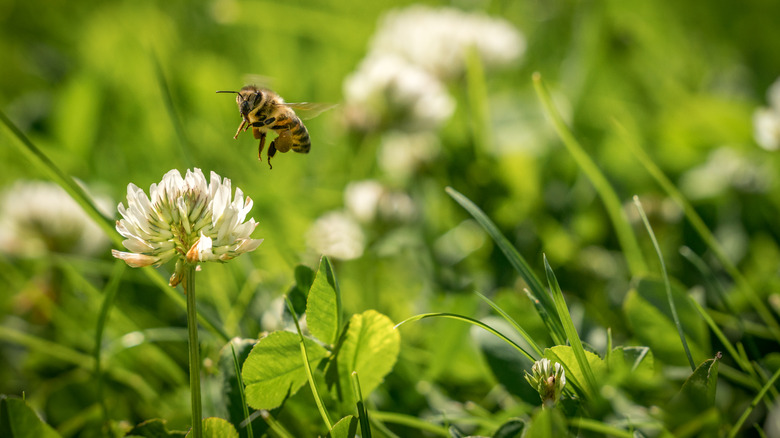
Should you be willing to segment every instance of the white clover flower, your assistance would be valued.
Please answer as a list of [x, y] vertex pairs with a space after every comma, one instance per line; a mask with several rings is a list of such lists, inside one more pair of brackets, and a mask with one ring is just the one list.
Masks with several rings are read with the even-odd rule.
[[235, 199], [231, 201], [231, 181], [211, 172], [208, 185], [201, 170], [196, 168], [183, 178], [177, 169], [169, 171], [159, 184], [151, 184], [148, 198], [143, 190], [131, 183], [127, 187], [127, 207], [120, 203], [117, 208], [123, 219], [117, 221], [116, 228], [126, 240], [122, 243], [130, 252], [111, 251], [114, 257], [123, 259], [130, 267], [159, 266], [175, 258], [177, 267], [169, 283], [175, 287], [181, 280], [185, 263], [193, 264], [209, 261], [224, 262], [257, 248], [262, 241], [250, 237], [257, 224], [252, 218], [245, 222], [246, 215], [252, 209], [252, 200], [244, 195], [240, 188], [235, 189]]
[[532, 387], [538, 391], [545, 407], [553, 407], [559, 400], [566, 383], [565, 373], [561, 364], [556, 362], [554, 363], [548, 359], [544, 358], [535, 362], [532, 367], [532, 374], [525, 372], [525, 378]]
[[[55, 183], [38, 181], [19, 181], [3, 192], [0, 201], [0, 251], [10, 255], [30, 257], [39, 256], [49, 251], [93, 256], [103, 251], [110, 242], [104, 232], [62, 188]], [[98, 203], [109, 203], [105, 199], [97, 198]]]
[[349, 260], [360, 257], [363, 253], [365, 245], [365, 236], [359, 224], [349, 215], [340, 211], [332, 211], [317, 219], [307, 233], [307, 241], [309, 246], [319, 253], [336, 259]]
[[402, 127], [408, 130], [435, 130], [452, 115], [455, 105], [453, 100], [447, 93], [443, 85], [431, 74], [395, 55], [371, 55], [362, 61], [357, 70], [345, 80], [344, 86], [346, 123], [351, 127], [363, 130], [372, 130], [389, 125]]
[[753, 117], [754, 131], [754, 137], [756, 141], [762, 148], [772, 151], [780, 149], [780, 78], [772, 84], [767, 92], [767, 96], [770, 106], [758, 108], [754, 113]]
[[452, 8], [435, 8], [419, 5], [414, 5], [409, 7], [389, 12], [383, 19], [371, 43], [371, 53], [395, 54], [441, 78], [453, 77], [462, 73], [464, 69], [467, 51], [472, 47], [476, 49], [484, 65], [489, 68], [507, 65], [518, 60], [525, 51], [526, 44], [522, 34], [506, 20], [477, 13], [472, 13]]

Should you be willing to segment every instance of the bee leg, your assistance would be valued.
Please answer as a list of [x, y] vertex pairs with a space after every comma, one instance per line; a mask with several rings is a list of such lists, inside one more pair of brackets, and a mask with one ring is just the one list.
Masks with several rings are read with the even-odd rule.
[[272, 169], [271, 160], [271, 159], [275, 154], [277, 150], [275, 146], [275, 140], [270, 144], [267, 156], [268, 156], [268, 160], [269, 168]]
[[237, 131], [235, 135], [234, 134], [234, 139], [237, 139], [238, 136], [244, 127], [246, 123], [246, 122], [244, 119], [239, 126]]
[[258, 152], [258, 158], [261, 162], [263, 160], [262, 159], [261, 155], [264, 148], [265, 143], [266, 135], [265, 133], [261, 133], [259, 139], [260, 139], [259, 143]]

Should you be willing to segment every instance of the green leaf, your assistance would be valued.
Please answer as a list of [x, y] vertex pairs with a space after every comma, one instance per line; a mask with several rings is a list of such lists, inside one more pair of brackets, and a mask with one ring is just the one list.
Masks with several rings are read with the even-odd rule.
[[[234, 426], [229, 422], [221, 418], [211, 417], [203, 420], [203, 438], [238, 438], [239, 436]], [[191, 430], [186, 436], [186, 438], [192, 438]]]
[[568, 436], [567, 426], [565, 418], [559, 409], [539, 408], [534, 414], [524, 437], [527, 438], [556, 438]]
[[606, 359], [610, 382], [614, 382], [620, 384], [627, 388], [635, 388], [644, 386], [654, 380], [654, 362], [652, 351], [647, 347], [616, 347]]
[[360, 386], [365, 397], [372, 392], [392, 369], [397, 359], [400, 349], [400, 335], [388, 317], [373, 310], [369, 310], [360, 314], [353, 315], [349, 322], [344, 339], [341, 344], [336, 358], [329, 366], [336, 367], [339, 385], [342, 395], [341, 400], [353, 406], [356, 402], [356, 397], [352, 394], [351, 373], [356, 370], [360, 378]]
[[670, 404], [670, 412], [676, 412], [675, 407], [689, 406], [694, 407], [700, 412], [710, 407], [714, 406], [719, 363], [721, 356], [719, 353], [714, 359], [709, 359], [700, 364], [690, 376], [685, 381], [680, 391], [672, 400]]
[[[242, 438], [247, 436], [247, 428], [240, 427], [241, 423], [245, 420], [244, 413], [244, 403], [241, 396], [241, 389], [239, 387], [231, 344], [235, 349], [236, 356], [239, 363], [239, 369], [245, 361], [254, 345], [257, 343], [257, 339], [245, 339], [235, 338], [221, 350], [218, 364], [219, 374], [221, 378], [222, 388], [220, 392], [221, 404], [227, 411], [227, 419], [239, 430], [239, 434]], [[252, 423], [253, 432], [260, 437], [267, 429], [267, 424], [258, 417]]]
[[306, 315], [307, 324], [312, 335], [324, 343], [332, 346], [336, 342], [341, 324], [341, 298], [332, 265], [327, 257], [322, 256], [318, 271], [311, 286], [307, 302]]
[[292, 303], [296, 314], [300, 315], [305, 314], [308, 295], [315, 278], [315, 274], [313, 270], [307, 266], [303, 265], [297, 265], [294, 272], [295, 284], [290, 289], [287, 294], [288, 298]]
[[180, 438], [185, 437], [186, 432], [182, 431], [168, 431], [165, 425], [167, 420], [159, 419], [151, 419], [137, 425], [124, 436], [127, 438], [135, 437], [152, 438]]
[[348, 415], [337, 422], [329, 432], [328, 434], [328, 438], [354, 438], [356, 435], [358, 427], [358, 419], [352, 415]]
[[[249, 354], [242, 368], [242, 374], [246, 390], [247, 404], [256, 409], [271, 409], [281, 405], [287, 396], [296, 393], [307, 380], [307, 377], [300, 351], [300, 340], [295, 333], [281, 331], [272, 333], [258, 342]], [[306, 339], [305, 343], [310, 363], [315, 368], [320, 361], [329, 355], [328, 351], [312, 340]]]
[[[707, 418], [702, 414], [715, 407], [715, 398], [718, 375], [718, 367], [721, 357], [720, 353], [713, 359], [709, 359], [700, 364], [686, 380], [681, 389], [672, 399], [666, 407], [666, 424], [673, 429], [682, 427], [687, 428], [686, 422], [699, 418]], [[717, 435], [719, 416], [714, 416], [707, 422], [696, 421], [697, 435]]]
[[[572, 385], [578, 392], [583, 393], [584, 389], [585, 376], [581, 370], [573, 349], [569, 346], [556, 346], [545, 350], [545, 357], [554, 362], [559, 362], [564, 367], [566, 382], [566, 386]], [[602, 382], [606, 372], [606, 364], [599, 356], [591, 352], [583, 350], [583, 352], [597, 382]]]
[[0, 436], [10, 438], [52, 438], [61, 436], [54, 429], [42, 421], [24, 399], [16, 398], [9, 398], [4, 395], [0, 396]]
[[520, 438], [521, 435], [526, 425], [524, 421], [518, 418], [512, 418], [507, 421], [493, 434], [493, 438]]
[[[673, 321], [667, 299], [665, 286], [661, 280], [646, 278], [642, 278], [635, 289], [630, 291], [626, 296], [623, 307], [628, 324], [639, 341], [651, 348], [655, 356], [667, 363], [680, 366], [689, 365], [682, 347], [677, 329]], [[692, 354], [693, 358], [708, 356], [703, 346], [709, 345], [709, 338], [705, 323], [701, 319], [695, 309], [688, 300], [685, 293], [673, 283], [671, 290], [678, 314]]]

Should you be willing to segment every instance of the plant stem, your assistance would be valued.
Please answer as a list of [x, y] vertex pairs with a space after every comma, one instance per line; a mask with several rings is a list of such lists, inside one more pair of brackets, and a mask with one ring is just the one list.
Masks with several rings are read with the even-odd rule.
[[192, 420], [192, 433], [193, 438], [202, 438], [202, 414], [200, 380], [200, 363], [199, 346], [197, 326], [197, 317], [194, 279], [195, 265], [185, 264], [185, 272], [182, 284], [186, 296], [187, 306], [188, 343], [189, 355], [190, 390], [191, 394]]

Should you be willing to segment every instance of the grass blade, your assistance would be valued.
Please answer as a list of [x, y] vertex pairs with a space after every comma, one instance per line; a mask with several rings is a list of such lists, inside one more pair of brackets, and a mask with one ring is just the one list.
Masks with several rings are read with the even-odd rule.
[[780, 324], [769, 309], [746, 279], [726, 255], [725, 251], [693, 207], [640, 146], [634, 141], [630, 139], [625, 128], [616, 123], [617, 127], [624, 138], [627, 146], [631, 147], [634, 154], [640, 162], [661, 187], [683, 210], [686, 217], [696, 232], [711, 250], [720, 263], [733, 279], [759, 316], [769, 328], [775, 340], [780, 341]]
[[371, 411], [372, 419], [380, 420], [385, 423], [389, 423], [403, 425], [420, 431], [424, 431], [439, 436], [450, 437], [447, 427], [427, 422], [417, 417], [400, 413], [393, 412]]
[[274, 434], [280, 438], [294, 438], [292, 434], [288, 431], [271, 415], [269, 411], [265, 410], [259, 410], [259, 414], [268, 425], [271, 430]]
[[678, 316], [677, 310], [672, 297], [671, 287], [664, 259], [659, 245], [648, 219], [642, 207], [638, 197], [634, 196], [634, 202], [650, 237], [660, 262], [668, 302], [673, 318], [676, 327], [683, 347], [692, 370], [695, 371], [696, 367], [686, 340], [682, 326]]
[[186, 168], [192, 167], [192, 158], [189, 152], [189, 142], [186, 131], [183, 127], [180, 119], [174, 105], [172, 96], [169, 85], [158, 57], [155, 53], [151, 55], [155, 69], [155, 76], [160, 87], [165, 107], [168, 113], [175, 131], [175, 135], [178, 140], [179, 148], [179, 155]]
[[478, 292], [476, 294], [507, 321], [511, 325], [515, 328], [518, 332], [534, 350], [537, 354], [539, 358], [543, 357], [543, 353], [540, 347], [530, 335], [510, 316], [490, 299]]
[[357, 402], [357, 407], [360, 425], [363, 438], [372, 438], [368, 414], [364, 404], [363, 398], [357, 371], [353, 371], [351, 374], [351, 378], [353, 389]]
[[491, 127], [492, 120], [490, 114], [488, 102], [488, 93], [486, 84], [484, 68], [477, 47], [472, 46], [467, 50], [466, 57], [466, 79], [469, 115], [469, 120], [471, 124], [473, 143], [475, 146], [475, 155], [478, 160], [484, 157], [488, 148], [493, 142], [493, 131]]
[[[247, 421], [249, 417], [248, 407], [246, 401], [243, 380], [237, 355], [235, 351], [234, 345], [232, 341], [230, 343], [236, 374], [236, 378], [238, 382], [239, 393], [242, 401], [242, 405], [244, 416], [244, 421]], [[249, 421], [246, 424], [248, 438], [253, 438], [253, 432], [252, 421]]]
[[535, 303], [537, 302], [545, 310], [546, 314], [539, 312], [550, 332], [553, 339], [556, 343], [563, 343], [565, 336], [556, 313], [554, 304], [538, 278], [533, 272], [527, 262], [503, 235], [497, 227], [484, 212], [465, 196], [451, 187], [446, 187], [446, 192], [468, 212], [485, 230], [499, 247], [510, 263], [528, 285], [531, 294]]
[[728, 436], [730, 438], [736, 437], [740, 429], [748, 417], [774, 384], [780, 376], [780, 369], [778, 369], [762, 388], [761, 390], [751, 402], [751, 403], [746, 409], [732, 428]]
[[512, 346], [533, 362], [535, 359], [525, 350], [510, 339], [493, 328], [475, 319], [451, 313], [426, 313], [410, 317], [398, 323], [395, 327], [396, 329], [400, 326], [406, 323], [433, 317], [443, 317], [463, 321], [474, 325], [484, 329], [489, 332], [497, 336]]
[[103, 380], [101, 366], [101, 360], [102, 342], [105, 325], [119, 286], [119, 281], [126, 268], [126, 264], [121, 261], [116, 261], [108, 282], [104, 290], [104, 299], [102, 301], [95, 334], [95, 346], [93, 354], [95, 365], [94, 371], [97, 385], [98, 399], [102, 410], [104, 423], [108, 423], [109, 419], [108, 414], [108, 409], [103, 394]]
[[632, 275], [636, 276], [647, 272], [647, 267], [635, 235], [626, 216], [623, 211], [622, 205], [614, 189], [599, 168], [588, 155], [576, 139], [553, 104], [552, 99], [539, 73], [533, 73], [534, 87], [547, 115], [550, 119], [566, 148], [591, 182], [602, 200], [613, 225], [619, 242]]
[[556, 277], [545, 256], [544, 263], [548, 281], [555, 302], [556, 308], [568, 340], [578, 364], [585, 378], [587, 386], [585, 390], [591, 397], [595, 397], [597, 385], [595, 377], [588, 361], [580, 338], [573, 323], [567, 306]]

